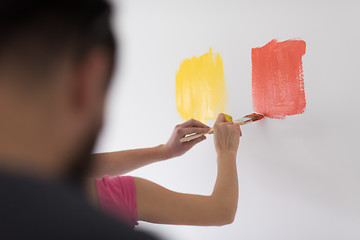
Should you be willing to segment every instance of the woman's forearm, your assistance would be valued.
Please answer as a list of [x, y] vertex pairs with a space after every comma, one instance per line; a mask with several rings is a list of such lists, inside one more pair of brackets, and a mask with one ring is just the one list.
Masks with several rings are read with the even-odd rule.
[[167, 143], [156, 147], [115, 152], [95, 154], [93, 155], [95, 163], [92, 171], [88, 177], [101, 177], [105, 175], [109, 175], [112, 176], [124, 174], [133, 170], [158, 161], [164, 160], [182, 155], [194, 146], [205, 139], [205, 137], [199, 138], [189, 142], [184, 143], [180, 142], [181, 138], [188, 134], [205, 133], [209, 132], [209, 127], [195, 120], [192, 119], [176, 126], [170, 138]]
[[210, 196], [206, 196], [173, 192], [154, 183], [143, 179], [135, 178], [138, 214], [139, 220], [155, 223], [189, 225], [200, 225], [204, 226], [215, 225], [224, 225], [233, 222], [237, 209], [238, 195], [238, 183], [236, 163], [236, 154], [222, 154], [218, 156], [218, 172], [216, 181], [213, 192]]
[[238, 180], [236, 162], [236, 153], [226, 153], [222, 154], [219, 154], [217, 158], [218, 164], [218, 169], [216, 182], [213, 191], [211, 195], [212, 200], [220, 207], [216, 208], [219, 214], [223, 214], [226, 220], [232, 222], [235, 216], [237, 208], [238, 200]]
[[159, 146], [151, 148], [138, 149], [121, 151], [114, 152], [93, 154], [92, 157], [94, 157], [94, 166], [93, 170], [90, 175], [90, 177], [101, 177], [105, 175], [114, 176], [123, 174], [152, 163], [167, 159], [168, 157], [163, 145], [159, 145]]

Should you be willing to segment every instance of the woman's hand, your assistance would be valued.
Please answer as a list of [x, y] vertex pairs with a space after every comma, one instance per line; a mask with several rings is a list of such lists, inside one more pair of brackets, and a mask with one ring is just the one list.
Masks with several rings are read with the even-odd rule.
[[214, 140], [216, 151], [218, 155], [230, 153], [231, 154], [237, 154], [237, 152], [239, 144], [239, 139], [242, 134], [239, 125], [235, 124], [232, 122], [227, 121], [224, 114], [219, 114], [216, 121], [214, 125]]
[[206, 139], [205, 135], [203, 136], [185, 143], [180, 142], [180, 139], [189, 134], [198, 133], [207, 133], [210, 129], [208, 126], [196, 120], [192, 119], [181, 124], [176, 126], [170, 138], [166, 144], [162, 145], [162, 149], [166, 158], [171, 158], [183, 155], [185, 153], [198, 143]]

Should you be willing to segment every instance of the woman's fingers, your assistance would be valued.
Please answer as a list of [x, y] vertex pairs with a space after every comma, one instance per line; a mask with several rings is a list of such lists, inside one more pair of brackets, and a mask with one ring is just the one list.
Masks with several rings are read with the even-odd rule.
[[189, 134], [206, 133], [211, 129], [207, 127], [206, 128], [192, 127], [187, 127], [185, 128], [180, 128], [178, 133], [179, 133], [180, 136], [184, 136]]
[[202, 123], [201, 122], [194, 119], [191, 119], [181, 124], [180, 125], [180, 126], [185, 127], [195, 127], [204, 128], [208, 128], [208, 126]]
[[220, 113], [217, 118], [215, 124], [215, 125], [220, 123], [223, 122], [227, 122], [227, 120], [224, 114], [222, 113]]

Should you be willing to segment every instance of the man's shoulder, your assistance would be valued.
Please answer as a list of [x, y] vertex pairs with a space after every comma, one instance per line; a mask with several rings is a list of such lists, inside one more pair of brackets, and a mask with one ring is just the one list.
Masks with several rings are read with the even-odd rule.
[[0, 231], [2, 236], [7, 236], [3, 239], [108, 239], [153, 239], [149, 236], [132, 230], [122, 223], [115, 220], [107, 216], [88, 205], [80, 195], [74, 189], [70, 189], [63, 186], [43, 183], [32, 179], [23, 179], [10, 176], [0, 175]]

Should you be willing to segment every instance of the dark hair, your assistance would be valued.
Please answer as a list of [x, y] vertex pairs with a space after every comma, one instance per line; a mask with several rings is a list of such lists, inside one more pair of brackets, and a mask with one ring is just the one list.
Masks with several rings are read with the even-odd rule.
[[[114, 38], [110, 24], [111, 12], [111, 7], [106, 0], [0, 0], [0, 68], [2, 64], [15, 63], [16, 68], [20, 68], [24, 71], [28, 70], [32, 73], [41, 74], [51, 71], [61, 57], [70, 54], [75, 63], [81, 60], [93, 47], [98, 46], [104, 47], [109, 51], [112, 65], [114, 65], [116, 47]], [[39, 81], [39, 78], [34, 77], [34, 81]]]

